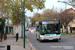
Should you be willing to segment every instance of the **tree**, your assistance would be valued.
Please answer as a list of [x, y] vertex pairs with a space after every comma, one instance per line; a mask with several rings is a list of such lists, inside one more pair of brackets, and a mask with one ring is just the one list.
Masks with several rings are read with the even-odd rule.
[[4, 29], [5, 23], [5, 19], [0, 18], [0, 37], [1, 39], [0, 40], [2, 41], [2, 37], [4, 33]]
[[51, 19], [55, 19], [55, 18], [58, 13], [59, 12], [54, 11], [54, 8], [50, 9], [46, 9], [42, 11], [44, 12], [40, 13], [34, 13], [34, 17], [33, 15], [32, 19], [34, 23], [40, 20], [46, 20]]
[[45, 19], [44, 17], [32, 17], [32, 20], [34, 24], [38, 21], [42, 20], [46, 20]]
[[[20, 18], [21, 16], [18, 18], [18, 15], [21, 12], [19, 11], [19, 7], [18, 6], [20, 6], [20, 7], [23, 6], [23, 4], [21, 4], [21, 2], [22, 0], [0, 0], [0, 7], [2, 11], [2, 16], [3, 18], [7, 18], [8, 20], [9, 21], [9, 17], [11, 17], [12, 18], [12, 22], [14, 24], [20, 23], [21, 20], [20, 20], [21, 18]], [[30, 11], [33, 11], [34, 8], [41, 9], [45, 8], [44, 2], [45, 3], [45, 0], [25, 0], [25, 9], [30, 10]], [[17, 10], [14, 10], [15, 12], [12, 11], [13, 10], [13, 5], [15, 5], [16, 7], [18, 7]], [[9, 33], [9, 22], [8, 22], [8, 33]], [[16, 11], [18, 10], [19, 13], [17, 14]], [[21, 14], [21, 15], [23, 15]], [[23, 19], [23, 18], [22, 18]], [[17, 20], [17, 21], [16, 21]]]
[[[3, 16], [8, 17], [9, 13], [8, 15], [9, 10], [8, 12], [9, 9], [12, 13], [12, 9], [11, 9], [13, 5], [17, 6], [21, 6], [21, 0], [0, 0], [0, 6], [1, 4], [0, 8], [2, 9], [2, 16], [5, 17]], [[44, 6], [45, 2], [45, 0], [25, 0], [25, 9], [27, 9], [31, 11], [33, 11], [34, 8], [41, 9], [45, 8], [45, 4]], [[10, 14], [11, 14], [11, 13], [10, 12]]]
[[39, 13], [34, 13], [34, 16], [32, 18], [33, 23], [36, 24], [34, 23], [40, 20], [45, 20], [47, 18], [45, 18]]
[[75, 0], [68, 0], [67, 3], [69, 5], [75, 8]]
[[8, 19], [8, 34], [9, 32], [9, 16], [11, 15], [9, 15], [11, 11], [10, 10], [10, 3], [9, 5], [10, 1], [11, 0], [2, 0], [4, 1], [0, 0], [1, 7], [0, 8], [1, 8], [1, 12], [2, 18], [4, 18]]
[[45, 6], [44, 3], [45, 5], [45, 0], [25, 0], [25, 8], [31, 11], [33, 11], [34, 8], [38, 9], [42, 9], [46, 7]]
[[14, 17], [11, 17], [12, 23], [13, 25], [18, 24], [20, 24], [21, 18], [21, 10], [18, 8], [16, 7], [12, 9], [12, 16]]
[[40, 17], [41, 14], [39, 13], [34, 13], [34, 15], [32, 16], [39, 17]]
[[54, 19], [54, 13], [55, 13], [53, 8], [51, 9], [47, 9], [43, 11], [42, 15], [43, 17], [47, 17], [47, 19]]
[[[60, 13], [58, 19], [60, 19], [60, 20], [62, 24], [63, 26], [64, 24], [64, 28], [67, 29], [68, 25], [72, 20], [73, 22], [74, 14], [72, 13], [67, 12], [69, 11], [64, 11]], [[67, 31], [68, 33], [68, 30]]]
[[65, 1], [58, 0], [62, 2], [75, 8], [75, 0], [63, 0]]

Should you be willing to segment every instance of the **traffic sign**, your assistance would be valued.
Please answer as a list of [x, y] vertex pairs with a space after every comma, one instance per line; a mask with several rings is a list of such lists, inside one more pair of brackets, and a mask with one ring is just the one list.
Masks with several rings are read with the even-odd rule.
[[66, 29], [63, 29], [63, 32], [66, 32]]

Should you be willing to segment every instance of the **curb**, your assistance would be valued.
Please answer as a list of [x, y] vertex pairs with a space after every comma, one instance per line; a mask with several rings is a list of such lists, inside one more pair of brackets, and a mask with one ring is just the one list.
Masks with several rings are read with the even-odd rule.
[[32, 50], [37, 50], [33, 47], [32, 43], [29, 43], [32, 48]]
[[29, 44], [28, 46], [32, 47], [31, 48], [31, 50], [36, 50], [33, 45], [29, 40], [28, 38], [26, 37], [28, 40], [27, 40]]

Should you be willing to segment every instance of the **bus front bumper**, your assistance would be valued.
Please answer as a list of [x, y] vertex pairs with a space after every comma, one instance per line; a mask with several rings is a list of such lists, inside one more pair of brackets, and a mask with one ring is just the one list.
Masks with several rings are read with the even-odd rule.
[[61, 36], [57, 36], [55, 37], [40, 37], [41, 40], [61, 40]]

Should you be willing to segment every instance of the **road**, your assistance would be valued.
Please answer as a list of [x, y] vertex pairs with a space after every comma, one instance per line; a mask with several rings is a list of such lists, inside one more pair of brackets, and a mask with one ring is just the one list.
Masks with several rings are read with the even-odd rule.
[[75, 50], [75, 38], [74, 37], [62, 36], [61, 35], [61, 40], [57, 41], [59, 42], [50, 41], [46, 41], [40, 42], [37, 40], [36, 39], [36, 35], [37, 34], [33, 33], [26, 32], [26, 36], [27, 36], [34, 47], [38, 50]]

